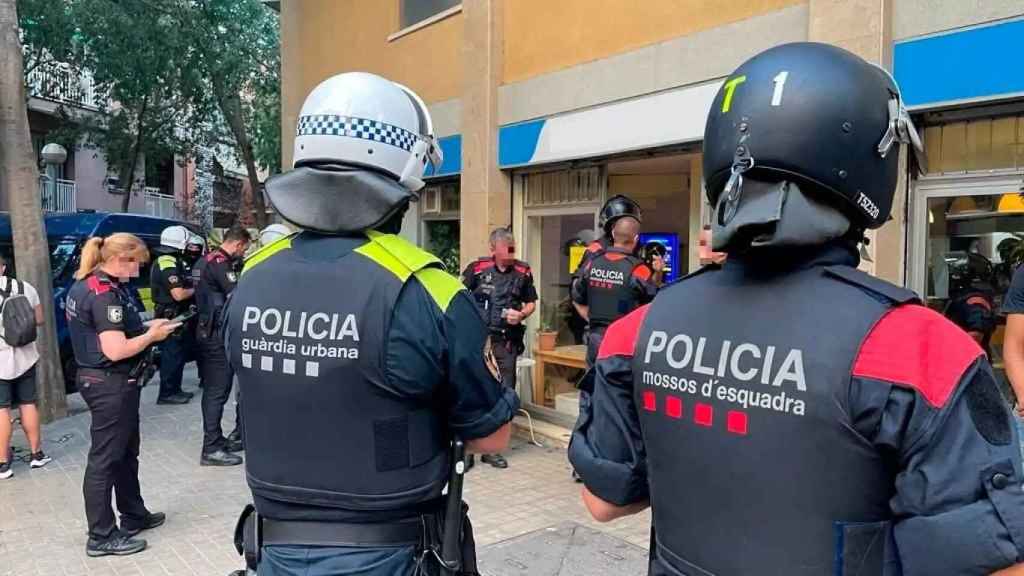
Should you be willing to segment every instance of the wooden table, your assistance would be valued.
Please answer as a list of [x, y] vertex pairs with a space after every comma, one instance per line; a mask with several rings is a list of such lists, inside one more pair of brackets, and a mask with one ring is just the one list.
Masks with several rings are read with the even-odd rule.
[[549, 351], [543, 351], [536, 348], [533, 349], [533, 357], [536, 363], [533, 368], [533, 402], [541, 406], [545, 406], [545, 368], [547, 364], [552, 364], [581, 369], [586, 369], [586, 345], [572, 345], [570, 346], [561, 346]]

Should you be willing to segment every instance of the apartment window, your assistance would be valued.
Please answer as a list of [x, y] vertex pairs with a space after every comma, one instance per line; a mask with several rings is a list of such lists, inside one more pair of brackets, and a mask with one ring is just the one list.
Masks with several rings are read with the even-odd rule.
[[461, 4], [461, 0], [400, 0], [401, 28], [407, 28]]

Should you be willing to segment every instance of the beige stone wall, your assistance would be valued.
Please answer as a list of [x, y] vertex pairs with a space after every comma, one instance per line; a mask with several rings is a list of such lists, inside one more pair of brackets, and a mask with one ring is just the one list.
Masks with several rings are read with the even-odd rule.
[[462, 90], [462, 147], [460, 254], [462, 267], [478, 256], [488, 253], [488, 235], [493, 228], [512, 225], [511, 204], [511, 188], [508, 175], [497, 168], [497, 119], [498, 109], [497, 92], [500, 80], [503, 50], [502, 31], [504, 1], [499, 0], [466, 0], [463, 5], [465, 24], [465, 35], [462, 56], [464, 84]]
[[505, 58], [503, 66], [503, 82], [510, 83], [608, 57], [673, 38], [684, 36], [800, 4], [805, 4], [807, 0], [752, 0], [734, 1], [712, 0], [644, 0], [640, 3], [615, 0], [506, 0], [505, 5]]
[[[838, 45], [888, 69], [892, 69], [893, 0], [810, 0], [809, 39]], [[870, 260], [862, 263], [862, 269], [897, 284], [904, 284], [904, 264], [906, 220], [905, 215], [905, 183], [902, 178], [893, 204], [892, 214], [893, 219], [877, 231], [869, 233], [870, 243], [866, 249]]]
[[894, 31], [893, 36], [896, 41], [919, 36], [1016, 17], [1024, 16], [1024, 0], [894, 0]]

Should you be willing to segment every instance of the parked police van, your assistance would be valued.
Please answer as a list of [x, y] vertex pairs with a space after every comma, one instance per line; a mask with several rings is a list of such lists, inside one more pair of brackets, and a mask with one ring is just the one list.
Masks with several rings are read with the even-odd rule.
[[[68, 394], [74, 392], [76, 387], [74, 378], [77, 368], [74, 361], [64, 310], [65, 297], [74, 280], [74, 274], [77, 270], [82, 247], [87, 239], [93, 236], [106, 236], [118, 232], [126, 232], [136, 235], [145, 242], [151, 253], [151, 263], [155, 258], [161, 232], [168, 226], [184, 225], [198, 233], [202, 232], [193, 225], [170, 219], [130, 213], [104, 213], [92, 211], [81, 211], [74, 213], [55, 213], [45, 215], [44, 221], [49, 249], [55, 301], [57, 336]], [[10, 275], [16, 275], [16, 262], [13, 256], [13, 241], [9, 213], [0, 212], [0, 253], [8, 259]], [[148, 313], [152, 312], [153, 306], [150, 296], [148, 264], [140, 269], [140, 275], [132, 281], [131, 285]]]

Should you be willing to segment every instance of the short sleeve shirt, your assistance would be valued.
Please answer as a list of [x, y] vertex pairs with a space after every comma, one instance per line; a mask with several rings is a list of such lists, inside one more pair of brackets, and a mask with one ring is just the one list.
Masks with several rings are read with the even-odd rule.
[[[12, 380], [22, 375], [38, 362], [39, 356], [36, 343], [33, 342], [21, 347], [11, 348], [0, 338], [0, 380]], [[24, 294], [33, 308], [39, 305], [40, 301], [37, 291], [32, 285], [16, 279], [11, 294]], [[0, 276], [0, 291], [6, 292], [11, 282], [11, 278]], [[0, 296], [0, 305], [2, 305], [2, 296]]]
[[69, 291], [65, 308], [68, 318], [68, 326], [77, 363], [82, 367], [95, 368], [113, 368], [128, 367], [134, 360], [128, 359], [114, 363], [103, 354], [99, 344], [99, 334], [109, 331], [122, 331], [129, 339], [145, 332], [137, 301], [126, 288], [107, 276], [97, 273], [76, 282]]
[[1010, 286], [1003, 300], [1002, 312], [1005, 314], [1024, 314], [1024, 265], [1014, 272]]

